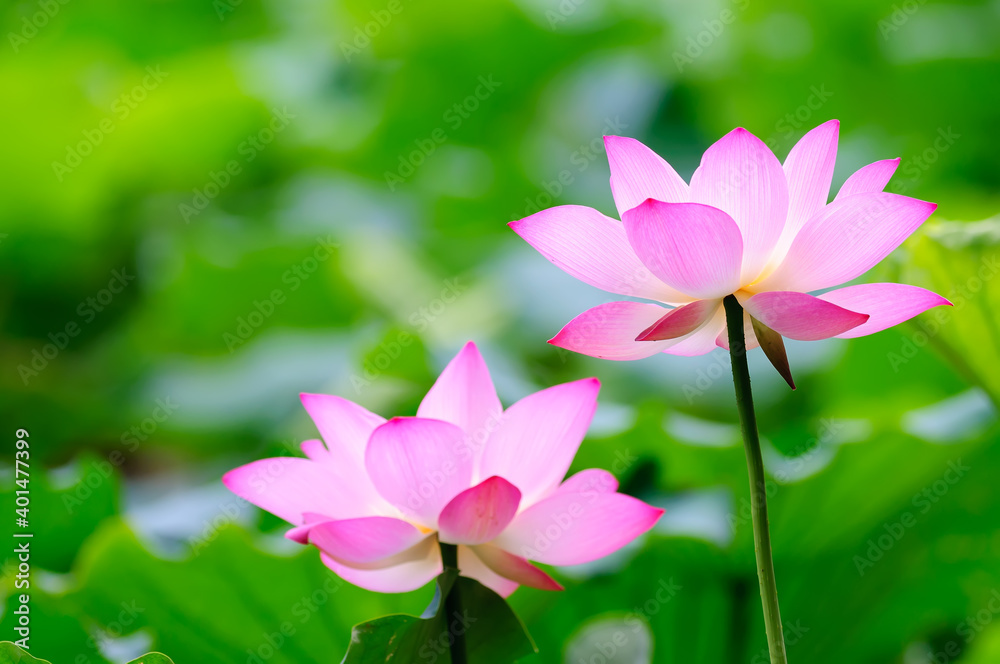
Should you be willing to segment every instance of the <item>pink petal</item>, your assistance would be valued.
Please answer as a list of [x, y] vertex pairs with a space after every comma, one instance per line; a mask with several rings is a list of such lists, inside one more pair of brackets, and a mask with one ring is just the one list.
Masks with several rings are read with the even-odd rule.
[[543, 571], [522, 558], [489, 544], [484, 544], [473, 548], [476, 555], [482, 560], [484, 564], [497, 574], [503, 577], [525, 586], [546, 590], [563, 590], [562, 586]]
[[782, 167], [788, 183], [788, 217], [776, 250], [776, 254], [784, 255], [795, 236], [805, 223], [828, 202], [837, 151], [839, 121], [831, 120], [811, 130], [797, 142], [788, 155]]
[[575, 565], [592, 561], [616, 551], [650, 529], [664, 512], [633, 497], [617, 493], [591, 494], [558, 492], [552, 496], [521, 512], [494, 543], [509, 552], [528, 559], [552, 565]]
[[365, 447], [372, 432], [377, 427], [384, 423], [385, 419], [344, 398], [330, 395], [303, 393], [300, 398], [303, 405], [315, 424], [326, 444], [330, 459], [335, 465], [346, 464], [359, 470], [363, 468]]
[[285, 532], [285, 538], [300, 544], [308, 544], [308, 535], [313, 527], [313, 524], [305, 524], [307, 525], [297, 526]]
[[668, 310], [658, 305], [626, 301], [606, 303], [590, 309], [570, 321], [549, 343], [564, 349], [594, 357], [611, 360], [635, 360], [655, 355], [675, 342], [671, 340], [659, 342], [639, 342], [635, 340], [636, 335], [660, 319]]
[[865, 323], [869, 318], [868, 314], [858, 313], [804, 293], [784, 291], [771, 291], [752, 296], [742, 304], [747, 313], [783, 336], [792, 339], [810, 341], [833, 337]]
[[594, 377], [548, 388], [527, 396], [506, 410], [498, 428], [489, 438], [483, 453], [480, 476], [501, 476], [521, 490], [521, 506], [531, 505], [537, 500], [553, 491], [564, 477], [593, 418], [600, 384]]
[[613, 493], [617, 491], [618, 481], [614, 475], [604, 469], [587, 469], [578, 472], [565, 480], [558, 488], [557, 492], [580, 493], [596, 492], [601, 493]]
[[722, 297], [740, 288], [740, 264], [743, 251], [743, 240], [735, 221], [721, 210], [697, 203], [665, 203], [649, 199], [624, 215], [624, 225], [630, 243], [643, 263], [664, 282], [696, 298], [709, 299]]
[[302, 393], [300, 399], [319, 430], [324, 442], [317, 440], [309, 440], [302, 443], [302, 451], [311, 459], [323, 465], [337, 482], [349, 487], [351, 499], [366, 509], [352, 511], [349, 516], [388, 515], [396, 511], [379, 495], [364, 469], [364, 451], [370, 435], [375, 428], [385, 422], [383, 418], [346, 399], [331, 395]]
[[788, 185], [780, 163], [767, 146], [744, 128], [737, 128], [712, 145], [704, 154], [700, 165], [693, 175], [690, 188], [691, 201], [706, 204], [722, 210], [734, 220], [742, 234], [744, 251], [742, 258], [742, 279], [745, 284], [756, 278], [766, 264], [782, 232], [788, 212]]
[[290, 529], [285, 533], [285, 537], [290, 540], [302, 544], [308, 544], [308, 535], [313, 528], [320, 523], [331, 521], [328, 517], [312, 512], [305, 512], [303, 515], [304, 525], [297, 526]]
[[867, 313], [871, 316], [867, 322], [838, 335], [841, 338], [852, 338], [872, 334], [905, 321], [933, 307], [940, 306], [952, 306], [951, 302], [937, 294], [919, 287], [909, 285], [892, 283], [876, 283], [851, 286], [831, 291], [819, 296], [819, 299], [853, 310]]
[[631, 138], [614, 136], [605, 136], [604, 141], [611, 171], [611, 187], [620, 218], [626, 211], [640, 204], [648, 198], [675, 203], [685, 202], [689, 201], [688, 185], [665, 160], [639, 141]]
[[899, 158], [877, 161], [863, 167], [851, 175], [840, 188], [835, 200], [855, 194], [881, 192], [885, 187], [895, 172], [900, 162]]
[[417, 412], [418, 417], [442, 420], [456, 425], [469, 435], [474, 446], [481, 446], [490, 431], [495, 429], [503, 410], [484, 360], [473, 342], [469, 342], [447, 365], [421, 403]]
[[371, 505], [365, 501], [355, 482], [348, 482], [348, 478], [339, 478], [325, 466], [307, 459], [286, 457], [278, 457], [255, 461], [230, 471], [223, 476], [222, 481], [230, 491], [259, 507], [293, 524], [300, 525], [304, 523], [303, 512], [319, 512], [334, 518], [348, 518], [370, 515]]
[[636, 337], [636, 341], [651, 341], [676, 339], [687, 335], [699, 328], [719, 310], [721, 300], [699, 300], [698, 301], [670, 310], [655, 323], [647, 328]]
[[512, 484], [501, 477], [493, 476], [477, 485], [460, 493], [445, 506], [439, 518], [439, 540], [446, 543], [472, 545], [487, 542], [495, 538], [510, 523], [517, 511], [521, 496], [520, 491]]
[[388, 567], [420, 556], [412, 549], [428, 536], [406, 521], [387, 517], [368, 517], [355, 519], [328, 521], [314, 525], [309, 534], [308, 541], [339, 562], [360, 569], [374, 569]]
[[531, 216], [509, 224], [513, 230], [555, 265], [572, 276], [591, 285], [613, 293], [667, 302], [685, 302], [693, 299], [665, 284], [645, 267], [630, 246], [621, 223], [590, 208], [579, 206], [559, 206], [539, 212]]
[[[757, 348], [759, 344], [752, 326], [752, 322], [749, 315], [744, 310], [744, 340], [747, 351]], [[728, 334], [728, 328], [724, 319], [723, 322], [723, 328], [715, 341], [718, 346], [729, 352], [730, 348]]]
[[674, 344], [665, 349], [664, 353], [672, 355], [688, 357], [704, 355], [717, 348], [716, 340], [720, 332], [725, 331], [725, 313], [723, 308], [719, 307], [711, 318], [695, 331], [689, 335], [680, 339]]
[[357, 569], [338, 562], [326, 554], [320, 554], [324, 564], [349, 583], [374, 592], [391, 593], [409, 592], [421, 588], [444, 571], [436, 539], [429, 537], [417, 545], [420, 556], [404, 563], [381, 569]]
[[505, 598], [509, 596], [519, 587], [518, 583], [499, 575], [487, 566], [482, 561], [470, 547], [464, 546], [458, 546], [458, 564], [461, 575], [466, 577], [475, 579], [501, 596]]
[[470, 485], [473, 467], [472, 450], [463, 431], [454, 425], [443, 421], [410, 417], [406, 418], [394, 418], [374, 431], [366, 449], [365, 464], [374, 486], [385, 499], [426, 527], [436, 529], [438, 516], [447, 503]]
[[868, 271], [896, 248], [920, 226], [936, 208], [934, 204], [890, 193], [870, 193], [852, 195], [829, 204], [806, 224], [794, 240], [785, 258], [772, 274], [762, 280], [757, 286], [757, 290], [781, 290], [806, 292], [838, 285], [851, 280]]
[[314, 461], [327, 461], [329, 453], [323, 441], [316, 439], [311, 439], [302, 442], [300, 446], [306, 457]]

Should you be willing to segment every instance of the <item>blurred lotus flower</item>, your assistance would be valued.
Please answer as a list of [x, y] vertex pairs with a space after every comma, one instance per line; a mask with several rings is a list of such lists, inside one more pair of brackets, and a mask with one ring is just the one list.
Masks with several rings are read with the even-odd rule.
[[898, 324], [934, 306], [951, 304], [939, 295], [915, 286], [891, 283], [854, 285], [814, 296], [807, 293], [837, 286], [864, 274], [904, 241], [936, 209], [934, 204], [882, 191], [900, 162], [896, 159], [874, 162], [850, 176], [832, 203], [827, 204], [836, 155], [839, 124], [835, 119], [812, 129], [793, 147], [783, 165], [760, 139], [739, 127], [708, 148], [688, 185], [664, 159], [633, 138], [605, 136], [614, 199], [623, 223], [586, 207], [568, 205], [548, 209], [510, 224], [517, 233], [553, 263], [579, 280], [613, 293], [655, 301], [675, 307], [667, 310], [657, 304], [628, 301], [605, 303], [578, 315], [549, 342], [593, 357], [631, 361], [661, 352], [686, 356], [701, 355], [728, 343], [723, 298], [732, 293], [743, 307], [747, 349], [760, 345], [793, 388], [782, 339], [813, 340], [864, 336]]
[[584, 470], [562, 481], [594, 415], [599, 384], [594, 378], [558, 385], [528, 396], [503, 411], [479, 349], [471, 342], [450, 362], [420, 405], [417, 417], [397, 417], [388, 421], [341, 397], [303, 393], [302, 401], [324, 440], [306, 440], [301, 447], [308, 458], [274, 458], [257, 461], [228, 472], [222, 480], [232, 492], [295, 525], [285, 536], [295, 541], [319, 547], [324, 563], [348, 582], [378, 592], [403, 592], [419, 588], [443, 571], [438, 542], [458, 545], [458, 568], [505, 597], [522, 584], [551, 591], [562, 587], [528, 559], [551, 565], [578, 565], [612, 553], [651, 528], [663, 511], [617, 491], [615, 476], [600, 469]]

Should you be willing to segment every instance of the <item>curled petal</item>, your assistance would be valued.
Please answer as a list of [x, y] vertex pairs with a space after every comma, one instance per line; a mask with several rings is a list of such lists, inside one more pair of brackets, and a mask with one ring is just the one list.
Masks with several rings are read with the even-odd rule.
[[655, 323], [647, 328], [636, 337], [636, 341], [656, 341], [674, 339], [687, 335], [699, 328], [719, 310], [721, 300], [701, 300], [676, 308], [668, 312]]
[[446, 505], [439, 518], [439, 539], [443, 542], [457, 544], [480, 544], [494, 539], [510, 523], [517, 511], [521, 496], [520, 490], [502, 477], [493, 476], [478, 485], [460, 493]]
[[458, 546], [458, 564], [461, 575], [467, 577], [475, 579], [501, 596], [505, 598], [511, 594], [519, 587], [519, 583], [498, 574], [486, 565], [477, 555], [471, 546]]
[[719, 334], [725, 330], [725, 313], [721, 305], [712, 316], [699, 328], [687, 336], [676, 340], [677, 341], [663, 351], [667, 354], [688, 357], [703, 355], [712, 351], [717, 347], [716, 340]]
[[623, 301], [603, 304], [588, 310], [570, 321], [549, 343], [564, 349], [594, 357], [612, 360], [634, 360], [652, 356], [670, 346], [672, 341], [636, 341], [636, 335], [659, 320], [668, 310], [656, 304]]
[[474, 552], [483, 562], [486, 566], [499, 575], [523, 585], [544, 590], [563, 590], [562, 586], [543, 571], [522, 558], [489, 544], [473, 547]]
[[305, 512], [303, 515], [304, 524], [290, 529], [285, 533], [285, 537], [290, 540], [302, 544], [308, 544], [308, 535], [316, 525], [333, 520], [323, 515], [311, 512]]
[[877, 283], [851, 286], [831, 291], [819, 296], [819, 299], [853, 310], [865, 312], [870, 316], [867, 322], [837, 335], [841, 338], [853, 338], [868, 335], [892, 327], [936, 306], [951, 306], [951, 302], [937, 294], [922, 288], [910, 285], [891, 283]]
[[442, 573], [443, 565], [435, 538], [429, 537], [420, 544], [420, 557], [393, 566], [380, 569], [358, 569], [341, 563], [329, 556], [321, 553], [323, 563], [347, 582], [374, 592], [391, 593], [409, 592], [421, 588]]
[[604, 141], [611, 171], [611, 188], [620, 217], [624, 217], [625, 212], [650, 198], [666, 202], [676, 203], [689, 201], [688, 185], [665, 160], [639, 141], [631, 138], [614, 136], [605, 136]]
[[649, 199], [624, 215], [624, 225], [630, 243], [642, 262], [667, 284], [696, 298], [710, 299], [722, 297], [737, 290], [740, 285], [740, 268], [743, 246], [740, 230], [730, 216], [719, 209], [696, 203], [670, 204]]
[[804, 293], [781, 291], [774, 291], [756, 294], [742, 303], [746, 313], [781, 335], [788, 338], [807, 341], [824, 339], [841, 334], [866, 322], [869, 318], [868, 314], [858, 313]]
[[368, 517], [364, 518], [324, 522], [313, 526], [309, 533], [308, 541], [339, 562], [360, 569], [375, 569], [387, 567], [421, 557], [420, 552], [414, 547], [428, 536], [406, 521], [385, 517]]
[[513, 230], [555, 265], [569, 274], [586, 283], [609, 292], [672, 303], [691, 301], [692, 298], [665, 284], [639, 260], [629, 243], [621, 223], [587, 207], [569, 205], [551, 208], [509, 224]]

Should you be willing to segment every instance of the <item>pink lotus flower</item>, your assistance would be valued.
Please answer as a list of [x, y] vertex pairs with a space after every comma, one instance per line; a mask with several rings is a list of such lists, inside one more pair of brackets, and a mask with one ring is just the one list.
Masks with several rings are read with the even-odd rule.
[[587, 469], [563, 480], [595, 412], [599, 381], [589, 378], [538, 391], [503, 411], [484, 361], [471, 341], [447, 366], [419, 406], [417, 417], [397, 417], [388, 421], [341, 397], [303, 393], [302, 401], [324, 440], [306, 440], [301, 447], [308, 458], [271, 458], [257, 461], [228, 472], [222, 480], [233, 493], [295, 525], [285, 536], [294, 541], [319, 547], [324, 563], [349, 583], [378, 592], [404, 592], [419, 588], [443, 572], [438, 542], [457, 544], [459, 570], [506, 597], [521, 584], [553, 591], [562, 587], [527, 559], [551, 565], [575, 565], [595, 560], [620, 548], [651, 528], [663, 511], [617, 491], [617, 480], [605, 470]]
[[865, 273], [904, 241], [936, 209], [934, 204], [882, 191], [900, 162], [896, 159], [878, 161], [859, 170], [844, 183], [834, 201], [827, 204], [836, 155], [839, 124], [835, 119], [816, 127], [797, 142], [782, 165], [762, 141], [739, 127], [708, 148], [688, 185], [665, 160], [633, 138], [604, 137], [611, 170], [611, 189], [623, 223], [586, 207], [568, 205], [548, 209], [510, 224], [517, 233], [558, 267], [584, 282], [613, 293], [656, 301], [675, 308], [667, 310], [657, 304], [628, 301], [605, 303], [578, 315], [549, 342], [559, 347], [604, 359], [635, 360], [661, 352], [688, 357], [729, 346], [722, 298], [733, 293], [743, 306], [748, 350], [759, 345], [755, 331], [798, 340], [859, 337], [896, 325], [934, 306], [951, 304], [939, 295], [914, 286], [891, 283], [854, 285], [813, 296], [806, 293], [836, 287]]

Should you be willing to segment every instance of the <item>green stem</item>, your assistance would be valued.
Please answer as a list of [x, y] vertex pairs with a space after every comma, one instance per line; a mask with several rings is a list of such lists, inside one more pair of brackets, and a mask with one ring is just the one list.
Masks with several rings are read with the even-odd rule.
[[[461, 598], [457, 586], [457, 577], [455, 582], [452, 586], [445, 599], [445, 618], [450, 637], [451, 664], [467, 664], [468, 660], [465, 639], [465, 632], [461, 618], [463, 614]], [[457, 545], [452, 544], [440, 543], [440, 547], [444, 568], [459, 571], [457, 559]]]
[[766, 498], [766, 481], [752, 396], [750, 376], [746, 356], [743, 309], [735, 296], [729, 295], [724, 300], [737, 406], [739, 414], [750, 482], [752, 522], [758, 575], [767, 638], [771, 664], [787, 664], [770, 543]]

